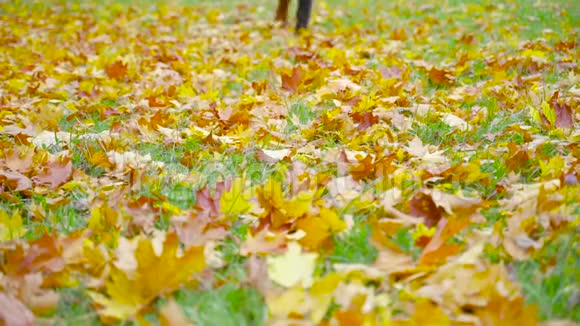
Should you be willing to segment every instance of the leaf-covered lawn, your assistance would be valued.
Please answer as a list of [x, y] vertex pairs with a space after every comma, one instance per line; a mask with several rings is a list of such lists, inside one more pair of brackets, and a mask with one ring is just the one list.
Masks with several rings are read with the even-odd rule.
[[311, 28], [301, 35], [272, 22], [276, 1], [35, 1], [1, 1], [0, 7], [0, 325], [90, 325], [94, 324], [183, 325], [529, 325], [573, 325], [580, 320], [579, 256], [580, 146], [579, 7], [577, 1], [377, 0], [315, 0]]

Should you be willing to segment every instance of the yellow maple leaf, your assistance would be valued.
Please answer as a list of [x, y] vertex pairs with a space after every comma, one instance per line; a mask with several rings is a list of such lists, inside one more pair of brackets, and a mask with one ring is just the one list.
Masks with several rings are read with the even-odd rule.
[[266, 299], [269, 311], [273, 319], [286, 319], [288, 316], [293, 314], [298, 315], [304, 315], [308, 313], [313, 306], [313, 302], [304, 289], [296, 287], [285, 290], [281, 295], [269, 295]]
[[300, 284], [304, 287], [309, 287], [313, 281], [312, 276], [315, 266], [315, 261], [319, 254], [313, 253], [303, 253], [299, 244], [295, 242], [291, 242], [288, 246], [288, 250], [282, 255], [273, 257], [271, 256], [267, 258], [268, 274], [273, 281], [283, 286], [290, 287]]
[[320, 295], [332, 293], [334, 291], [341, 281], [342, 281], [347, 277], [343, 274], [341, 274], [334, 272], [326, 275], [322, 278], [315, 281], [312, 285], [310, 292], [313, 295]]
[[107, 155], [104, 151], [96, 151], [96, 152], [85, 155], [87, 156], [87, 161], [91, 164], [105, 168], [109, 168], [113, 167]]
[[312, 250], [317, 249], [323, 245], [326, 240], [330, 238], [334, 234], [340, 232], [346, 229], [346, 223], [332, 210], [321, 206], [319, 215], [315, 216], [308, 216], [300, 220], [296, 224], [297, 228], [301, 229], [306, 233], [305, 237], [300, 239], [300, 244], [307, 248]]
[[263, 186], [257, 189], [257, 194], [260, 204], [264, 209], [269, 210], [273, 208], [281, 208], [283, 204], [284, 200], [281, 184], [271, 177]]
[[481, 325], [485, 326], [500, 325], [509, 325], [530, 326], [538, 324], [538, 308], [535, 304], [526, 305], [522, 297], [518, 296], [512, 299], [501, 296], [497, 293], [493, 293], [487, 306], [476, 310], [476, 314], [480, 319]]
[[312, 206], [312, 202], [314, 197], [314, 192], [308, 191], [299, 192], [295, 197], [288, 201], [284, 203], [283, 207], [287, 214], [289, 218], [294, 219], [302, 216], [308, 212]]
[[249, 201], [252, 196], [252, 189], [245, 189], [245, 180], [242, 178], [238, 178], [233, 181], [231, 189], [228, 191], [223, 193], [220, 199], [220, 203], [222, 212], [230, 219], [234, 219], [240, 214], [246, 213], [250, 210], [252, 206]]
[[412, 317], [412, 319], [416, 325], [446, 326], [450, 325], [451, 323], [448, 317], [438, 306], [425, 300], [421, 300], [416, 303], [415, 313]]
[[309, 291], [314, 302], [310, 316], [310, 320], [314, 323], [318, 324], [324, 317], [328, 310], [334, 296], [334, 292], [340, 283], [346, 278], [346, 274], [330, 273], [322, 278], [315, 281]]
[[22, 218], [19, 212], [15, 211], [11, 218], [5, 210], [0, 210], [0, 241], [5, 241], [15, 239], [22, 237], [26, 233], [26, 229], [24, 228]]
[[257, 198], [260, 205], [265, 211], [265, 216], [270, 216], [273, 228], [277, 228], [289, 222], [293, 217], [287, 215], [283, 209], [284, 205], [284, 197], [281, 184], [271, 177], [263, 186], [256, 189]]
[[308, 213], [312, 207], [315, 197], [319, 195], [319, 193], [312, 191], [303, 191], [298, 193], [297, 195], [290, 199], [285, 198], [281, 183], [271, 177], [263, 186], [256, 189], [257, 198], [260, 205], [265, 211], [264, 216], [269, 217], [273, 228], [277, 228], [288, 223], [292, 222], [296, 219], [303, 216]]
[[564, 169], [565, 165], [565, 161], [563, 157], [559, 156], [555, 156], [550, 158], [548, 162], [544, 162], [543, 160], [539, 160], [538, 162], [541, 172], [541, 176], [547, 177], [557, 178], [559, 173]]
[[556, 113], [553, 107], [552, 107], [545, 101], [543, 101], [540, 106], [541, 111], [550, 124], [550, 125], [554, 126], [556, 121]]
[[162, 207], [163, 211], [169, 213], [173, 215], [177, 215], [181, 214], [181, 209], [178, 207], [168, 202], [163, 202]]
[[341, 219], [340, 218], [334, 210], [329, 209], [325, 207], [321, 207], [319, 216], [328, 226], [331, 232], [336, 233], [343, 231], [346, 229], [346, 223]]
[[175, 233], [170, 233], [166, 237], [161, 254], [156, 256], [152, 241], [148, 239], [140, 239], [135, 252], [135, 258], [137, 262], [137, 269], [132, 273], [126, 273], [113, 265], [105, 286], [106, 295], [92, 291], [90, 296], [98, 305], [103, 307], [99, 312], [102, 317], [123, 320], [135, 315], [154, 300], [158, 296], [171, 293], [190, 280], [193, 275], [201, 271], [206, 265], [203, 247], [191, 247], [185, 250], [182, 254], [178, 255], [179, 242]]
[[316, 250], [323, 246], [325, 242], [329, 238], [331, 234], [327, 226], [326, 227], [320, 217], [314, 216], [308, 216], [296, 222], [296, 227], [301, 230], [305, 233], [304, 237], [300, 238], [299, 243], [306, 248], [312, 250]]
[[180, 98], [190, 98], [195, 96], [196, 95], [196, 91], [195, 90], [190, 84], [185, 84], [185, 83], [177, 87], [177, 96]]
[[134, 290], [135, 282], [128, 279], [127, 275], [117, 268], [112, 268], [106, 286], [109, 296], [90, 290], [88, 294], [95, 303], [103, 308], [98, 311], [102, 318], [106, 320], [126, 320], [128, 317], [136, 315], [137, 313], [147, 302], [145, 298], [141, 297], [139, 292]]
[[217, 22], [221, 13], [220, 12], [218, 9], [214, 8], [212, 9], [210, 9], [206, 14], [206, 19], [210, 25], [215, 25]]
[[88, 228], [95, 230], [109, 230], [116, 227], [119, 220], [119, 213], [112, 208], [107, 205], [109, 204], [105, 202], [99, 207], [94, 208], [91, 213], [91, 216], [88, 221]]
[[354, 112], [366, 112], [370, 111], [378, 105], [379, 99], [375, 94], [371, 94], [369, 95], [364, 95], [361, 100], [358, 104], [354, 109]]

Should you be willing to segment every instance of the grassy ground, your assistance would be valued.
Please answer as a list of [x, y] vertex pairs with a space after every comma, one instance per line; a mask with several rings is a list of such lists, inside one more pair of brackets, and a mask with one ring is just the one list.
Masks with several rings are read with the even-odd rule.
[[[2, 72], [4, 107], [13, 107], [20, 97], [50, 107], [53, 99], [73, 109], [65, 113], [54, 109], [59, 118], [35, 117], [35, 103], [19, 112], [46, 129], [71, 133], [75, 137], [43, 148], [50, 155], [67, 151], [77, 172], [66, 190], [57, 194], [38, 190], [0, 197], [0, 209], [8, 216], [23, 212], [25, 234], [7, 240], [33, 241], [46, 232], [64, 235], [87, 229], [102, 231], [102, 242], [121, 236], [131, 237], [133, 231], [121, 224], [91, 224], [97, 202], [114, 192], [116, 176], [107, 165], [100, 164], [89, 154], [108, 149], [138, 153], [164, 165], [162, 173], [145, 173], [132, 189], [128, 201], [141, 200], [156, 207], [152, 230], [172, 230], [174, 213], [190, 211], [206, 185], [211, 188], [224, 179], [246, 176], [253, 185], [265, 184], [271, 177], [283, 180], [288, 164], [259, 159], [259, 149], [302, 148], [312, 146], [323, 151], [337, 149], [369, 151], [383, 139], [390, 139], [392, 154], [417, 136], [423, 144], [442, 150], [452, 167], [472, 163], [482, 173], [478, 182], [447, 176], [445, 182], [434, 180], [436, 189], [483, 199], [479, 212], [484, 219], [472, 228], [500, 234], [514, 213], [505, 206], [511, 196], [501, 188], [515, 176], [524, 185], [548, 180], [551, 175], [542, 164], [556, 164], [549, 158], [562, 157], [578, 177], [577, 150], [567, 143], [573, 137], [543, 127], [529, 108], [540, 104], [517, 85], [546, 100], [557, 89], [563, 94], [578, 87], [577, 47], [564, 53], [552, 50], [560, 41], [579, 42], [580, 7], [576, 1], [478, 1], [474, 0], [420, 1], [346, 0], [316, 1], [310, 32], [302, 38], [271, 24], [276, 1], [198, 0], [167, 2], [127, 0], [94, 4], [73, 1], [1, 3], [0, 7], [3, 40], [2, 69], [22, 70], [36, 60], [43, 63], [45, 76], [63, 78], [66, 61], [91, 75], [91, 69], [116, 56], [143, 65], [125, 81], [116, 83], [98, 80], [102, 93], [87, 100], [70, 100], [64, 88], [53, 87], [34, 94], [19, 93], [19, 73]], [[244, 123], [234, 122], [231, 128], [211, 125], [217, 136], [238, 136], [245, 141], [243, 146], [213, 146], [207, 138], [194, 135], [173, 143], [151, 134], [107, 142], [80, 136], [120, 129], [119, 125], [133, 128], [141, 114], [167, 128], [192, 130], [192, 125], [210, 129], [208, 120], [191, 118], [192, 110], [173, 110], [170, 116], [152, 117], [141, 112], [135, 104], [153, 94], [161, 99], [163, 82], [149, 84], [149, 75], [162, 56], [181, 55], [185, 66], [172, 65], [185, 76], [185, 83], [197, 84], [195, 103], [217, 102], [220, 110], [250, 100], [251, 82], [279, 83], [276, 72], [297, 58], [287, 53], [288, 48], [308, 48], [346, 75], [346, 65], [365, 74], [352, 73], [351, 77], [377, 99], [406, 94], [396, 105], [381, 103], [391, 109], [428, 103], [435, 111], [420, 116], [410, 110], [397, 111], [402, 116], [413, 116], [408, 127], [397, 126], [393, 118], [387, 130], [370, 130], [365, 138], [325, 113], [333, 110], [332, 101], [317, 101], [315, 95], [324, 85], [313, 72], [311, 86], [293, 94], [269, 92], [263, 109], [280, 111], [278, 125], [263, 123], [270, 131], [258, 141], [258, 130], [244, 130]], [[577, 223], [580, 212], [576, 183], [559, 189], [558, 206], [546, 210], [571, 220], [557, 232], [537, 229], [540, 247], [518, 260], [497, 242], [486, 245], [481, 258], [488, 263], [506, 266], [513, 281], [521, 286], [526, 303], [537, 304], [541, 320], [569, 319], [580, 323], [579, 257]], [[196, 325], [262, 325], [269, 318], [268, 302], [263, 293], [248, 281], [247, 258], [240, 254], [240, 246], [254, 230], [245, 219], [228, 220], [228, 235], [214, 247], [223, 265], [213, 268], [210, 281], [156, 298], [138, 321], [122, 321], [126, 324], [161, 324], [160, 310], [171, 299], [178, 303], [187, 319]], [[352, 219], [352, 226], [328, 239], [333, 244], [321, 250], [314, 274], [321, 278], [334, 270], [334, 264], [374, 264], [383, 248], [371, 240], [379, 211], [374, 204], [366, 205], [363, 194], [379, 194], [389, 189], [377, 179], [364, 181], [358, 196], [347, 203], [324, 198], [342, 220]], [[98, 324], [102, 322], [89, 296], [89, 285], [82, 279], [73, 286], [55, 286], [59, 295], [57, 309], [42, 315], [41, 324]], [[100, 45], [99, 59], [87, 58], [84, 66], [74, 61], [82, 56], [66, 44], [82, 45], [73, 32], [84, 19], [97, 35], [106, 35], [113, 40]], [[416, 239], [419, 226], [400, 228], [389, 238], [399, 251], [417, 260], [423, 249]], [[404, 164], [409, 178], [402, 174], [396, 182], [404, 196], [410, 197], [427, 183], [418, 166]], [[404, 85], [397, 91], [396, 80], [383, 79], [384, 85], [374, 84], [373, 74], [386, 66], [405, 66]], [[542, 136], [553, 141], [543, 141], [517, 169], [506, 155]], [[454, 85], [439, 83], [417, 62], [423, 61], [438, 67], [453, 67]], [[394, 315], [407, 313], [402, 293], [396, 281], [385, 281]], [[333, 167], [308, 153], [295, 155], [321, 175], [336, 175]], [[443, 111], [470, 121], [474, 127], [467, 132], [440, 117]], [[6, 41], [10, 32], [27, 40], [24, 48], [11, 47]], [[11, 148], [18, 140], [4, 132], [0, 141]], [[227, 77], [208, 80], [216, 68]], [[174, 98], [184, 106], [187, 89]], [[515, 57], [518, 62], [507, 68], [498, 68]], [[314, 66], [322, 76], [329, 77], [331, 72]], [[253, 106], [252, 120], [263, 111]], [[462, 55], [467, 62], [464, 68], [457, 68]], [[540, 81], [532, 86], [524, 80], [529, 77]], [[124, 114], [106, 114], [106, 107]], [[10, 114], [2, 113], [5, 128]], [[326, 313], [329, 321], [334, 311], [331, 306]], [[6, 267], [7, 250], [1, 256]], [[50, 43], [56, 47], [50, 55]], [[554, 172], [554, 179], [564, 176]]]

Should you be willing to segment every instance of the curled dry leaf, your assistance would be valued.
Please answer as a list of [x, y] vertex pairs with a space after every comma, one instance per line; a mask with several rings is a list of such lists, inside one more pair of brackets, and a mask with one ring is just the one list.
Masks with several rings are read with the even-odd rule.
[[4, 171], [0, 171], [0, 185], [11, 191], [18, 192], [30, 189], [32, 186], [32, 181], [27, 177], [17, 172]]

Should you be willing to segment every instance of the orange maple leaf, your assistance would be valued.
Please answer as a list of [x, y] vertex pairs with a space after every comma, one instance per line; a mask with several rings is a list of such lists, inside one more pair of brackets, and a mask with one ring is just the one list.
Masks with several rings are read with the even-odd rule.
[[469, 218], [443, 218], [438, 222], [437, 230], [431, 240], [424, 249], [419, 260], [419, 265], [433, 265], [445, 262], [448, 257], [458, 254], [463, 249], [464, 245], [460, 244], [447, 243], [452, 237], [471, 223]]
[[491, 299], [487, 306], [477, 310], [475, 314], [480, 318], [482, 326], [504, 325], [535, 326], [538, 322], [538, 308], [534, 305], [525, 305], [523, 298], [519, 296], [513, 299], [510, 299], [502, 296], [495, 292], [491, 297]]
[[105, 71], [108, 77], [111, 78], [116, 79], [120, 79], [124, 77], [127, 73], [127, 65], [120, 61], [115, 61], [114, 63], [110, 64], [105, 67]]

